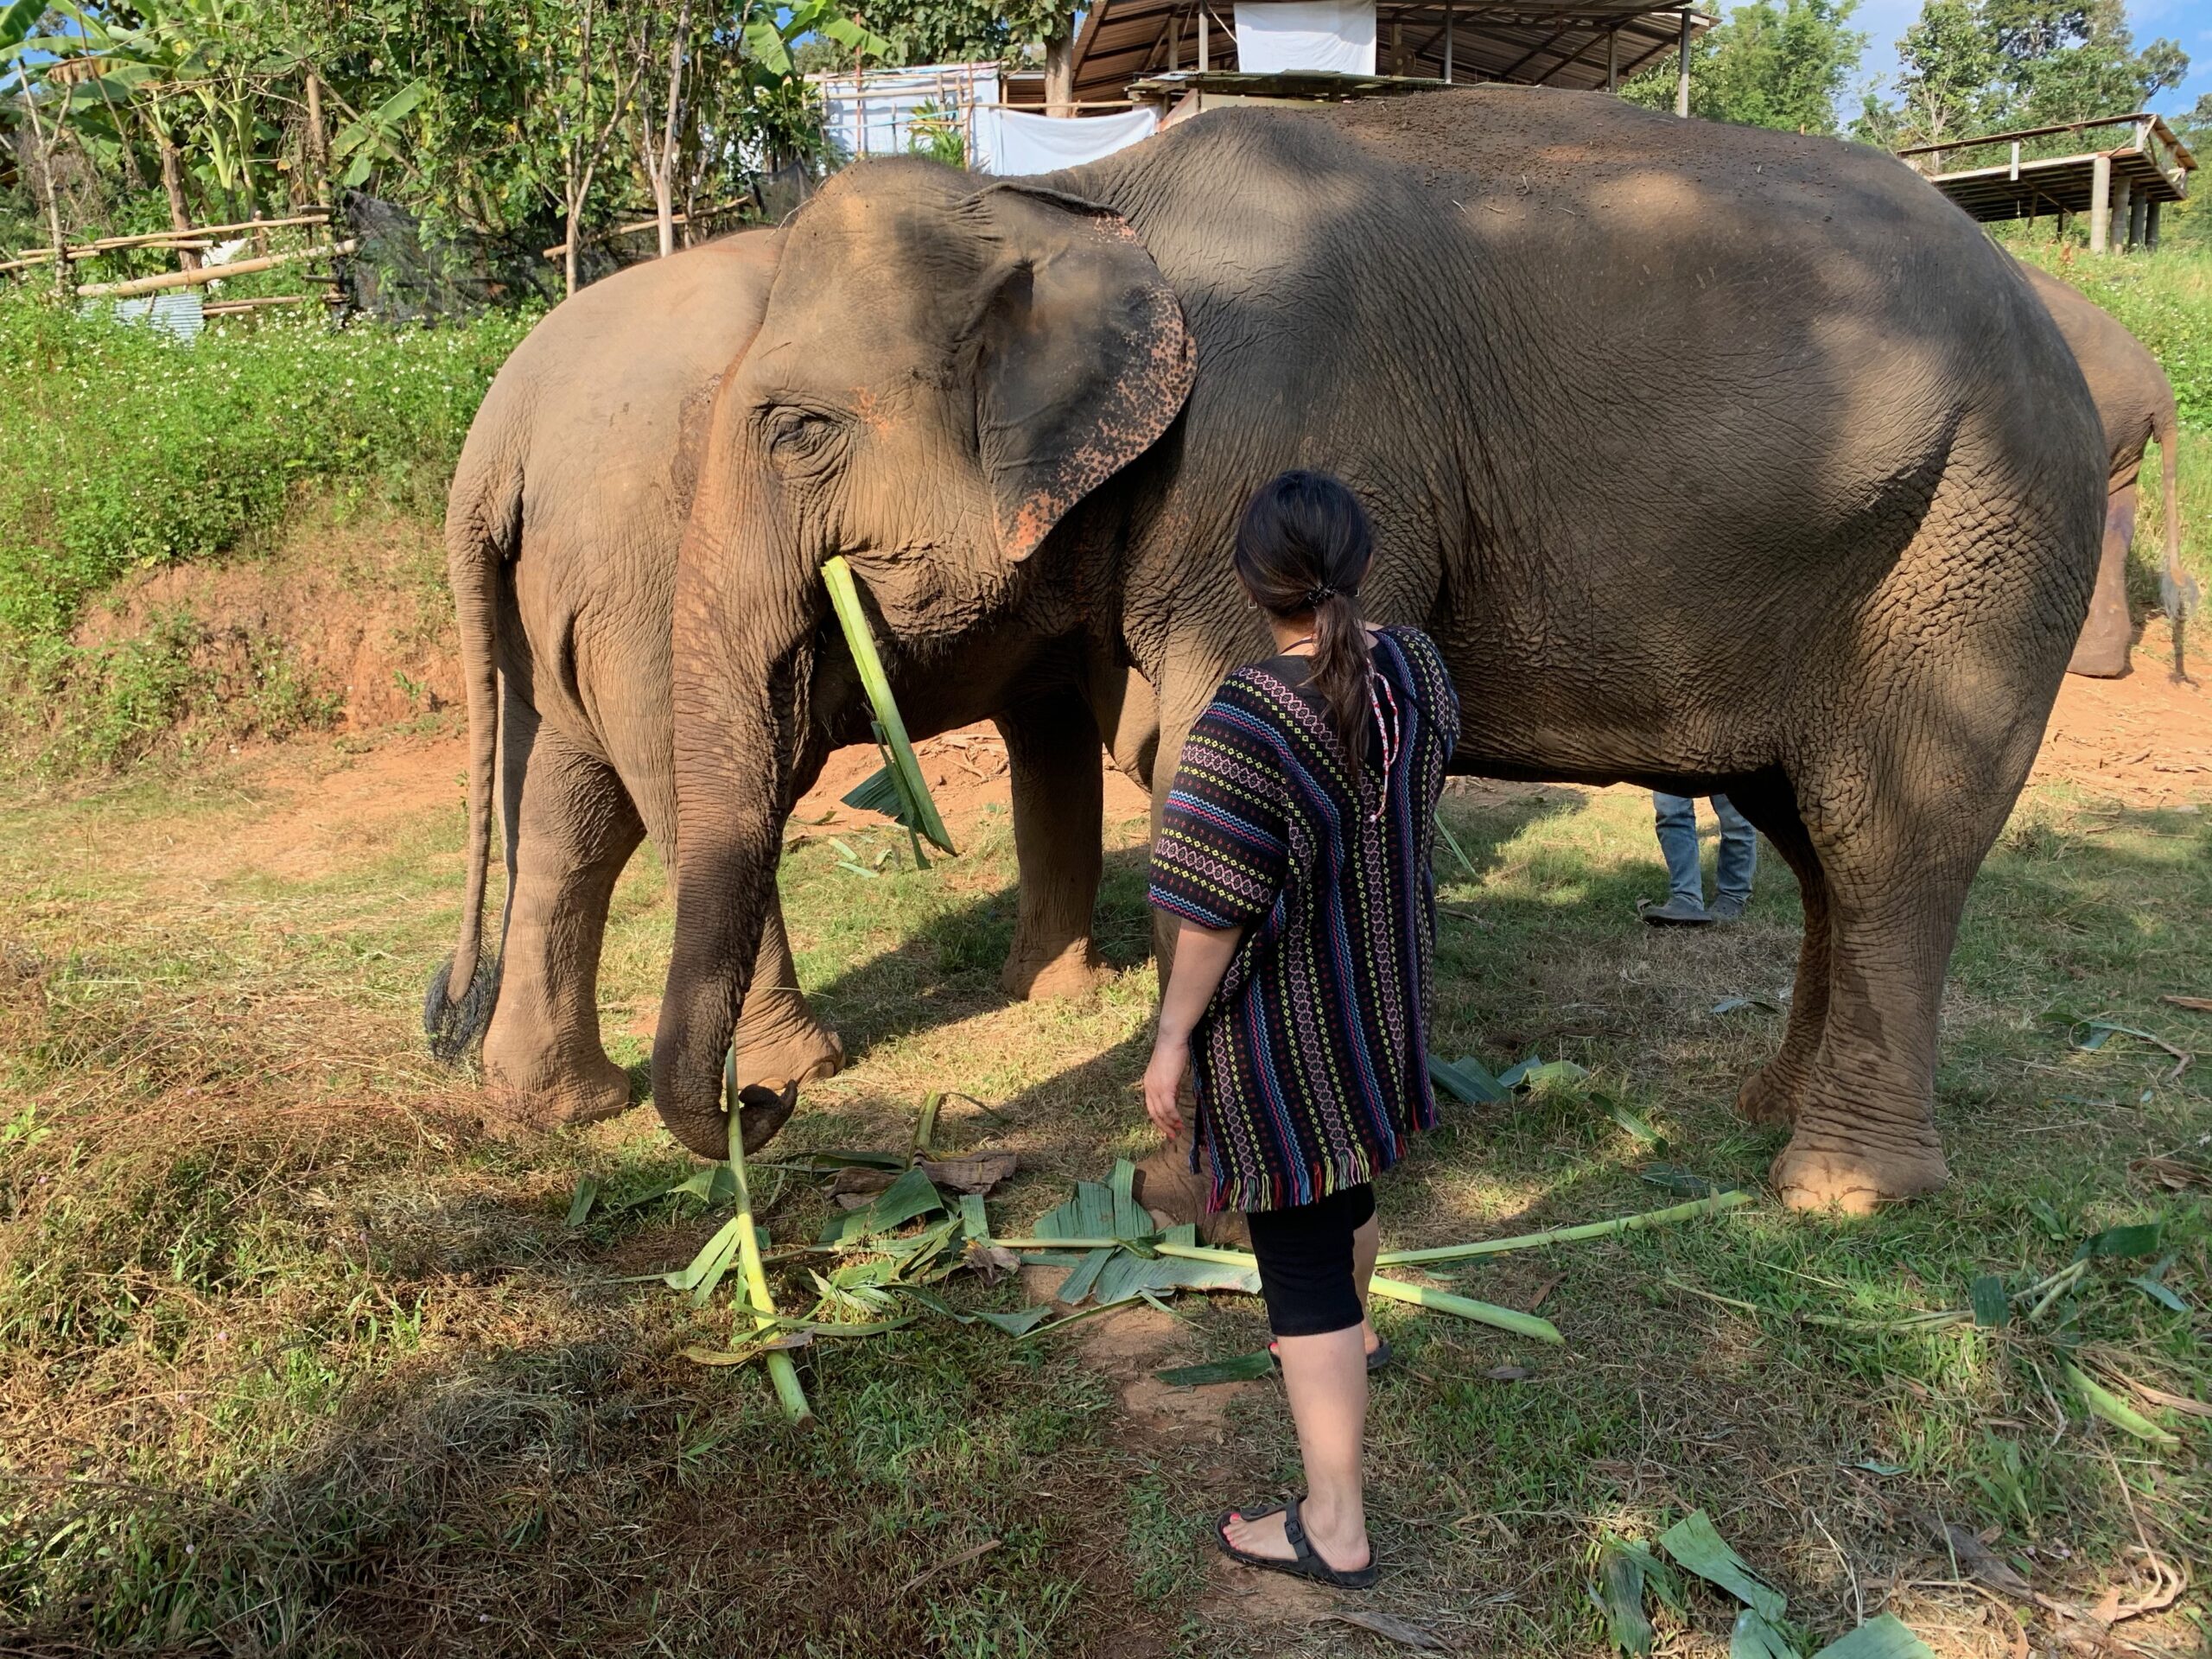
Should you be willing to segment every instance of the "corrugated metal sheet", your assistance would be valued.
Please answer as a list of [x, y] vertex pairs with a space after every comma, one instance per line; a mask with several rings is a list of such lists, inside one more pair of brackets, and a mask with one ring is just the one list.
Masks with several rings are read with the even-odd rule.
[[[114, 315], [125, 320], [144, 321], [185, 341], [196, 339], [204, 327], [202, 293], [198, 288], [167, 291], [139, 298], [105, 302]], [[84, 303], [86, 313], [104, 302], [96, 300]]]

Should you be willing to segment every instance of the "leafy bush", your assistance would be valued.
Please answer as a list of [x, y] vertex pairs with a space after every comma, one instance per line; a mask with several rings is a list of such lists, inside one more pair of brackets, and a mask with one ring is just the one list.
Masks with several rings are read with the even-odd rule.
[[334, 332], [321, 321], [261, 318], [243, 328], [222, 324], [188, 344], [143, 327], [59, 309], [38, 296], [0, 296], [0, 452], [8, 455], [11, 485], [0, 493], [0, 629], [17, 680], [29, 645], [65, 637], [86, 600], [133, 569], [220, 554], [280, 519], [294, 485], [312, 480], [381, 490], [435, 515], [470, 422], [497, 368], [535, 319], [493, 315], [455, 328], [400, 332], [364, 326]]

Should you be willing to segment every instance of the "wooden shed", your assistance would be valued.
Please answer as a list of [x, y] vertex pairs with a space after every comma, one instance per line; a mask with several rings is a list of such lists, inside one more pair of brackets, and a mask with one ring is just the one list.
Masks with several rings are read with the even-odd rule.
[[[1452, 83], [1502, 81], [1581, 90], [1609, 90], [1672, 53], [1685, 63], [1688, 41], [1715, 20], [1688, 6], [1656, 10], [1632, 0], [1579, 0], [1565, 5], [1541, 0], [1443, 0], [1402, 4], [1379, 0], [1373, 9], [1373, 66], [1367, 87], [1335, 86], [1334, 96], [1372, 94], [1375, 82], [1398, 79]], [[1073, 96], [1078, 105], [1100, 105], [1128, 99], [1133, 85], [1173, 73], [1240, 76], [1237, 16], [1277, 0], [1237, 0], [1234, 5], [1204, 0], [1101, 0], [1086, 15], [1072, 48]], [[1330, 76], [1292, 71], [1274, 96], [1306, 98], [1328, 94]], [[1211, 83], [1218, 96], [1257, 95], [1266, 91], [1249, 80], [1240, 89], [1224, 80]]]

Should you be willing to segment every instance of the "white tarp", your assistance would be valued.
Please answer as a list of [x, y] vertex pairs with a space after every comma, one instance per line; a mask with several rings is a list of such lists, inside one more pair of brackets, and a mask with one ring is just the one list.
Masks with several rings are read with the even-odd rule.
[[976, 170], [1002, 176], [1024, 176], [1087, 163], [1150, 137], [1159, 124], [1156, 108], [1145, 107], [1118, 114], [1060, 118], [1008, 110], [977, 110], [976, 116], [976, 139], [969, 163]]
[[1001, 97], [998, 66], [993, 63], [957, 63], [853, 73], [818, 74], [810, 78], [822, 94], [824, 130], [834, 149], [846, 158], [904, 155], [915, 149], [927, 149], [930, 129], [947, 124], [959, 129], [975, 148], [969, 122], [981, 122]]
[[1257, 0], [1234, 6], [1238, 71], [1248, 74], [1313, 70], [1372, 76], [1376, 69], [1376, 6], [1374, 0]]

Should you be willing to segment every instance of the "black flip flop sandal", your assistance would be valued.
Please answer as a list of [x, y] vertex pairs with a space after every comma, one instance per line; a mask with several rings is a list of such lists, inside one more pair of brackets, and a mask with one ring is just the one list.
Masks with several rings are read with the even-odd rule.
[[[1379, 1339], [1377, 1347], [1365, 1355], [1365, 1368], [1370, 1375], [1382, 1370], [1390, 1363], [1393, 1357], [1392, 1350], [1388, 1339]], [[1277, 1370], [1281, 1368], [1277, 1344], [1271, 1340], [1267, 1351]]]
[[1243, 1520], [1262, 1519], [1281, 1510], [1285, 1516], [1285, 1537], [1294, 1552], [1294, 1559], [1286, 1560], [1259, 1556], [1238, 1549], [1227, 1540], [1225, 1529], [1233, 1518], [1238, 1518], [1240, 1512], [1225, 1512], [1217, 1518], [1214, 1530], [1217, 1545], [1229, 1558], [1241, 1564], [1313, 1580], [1344, 1589], [1366, 1589], [1378, 1581], [1379, 1569], [1373, 1558], [1366, 1567], [1348, 1572], [1332, 1567], [1313, 1549], [1298, 1516], [1303, 1497], [1288, 1499], [1285, 1504], [1241, 1516]]

